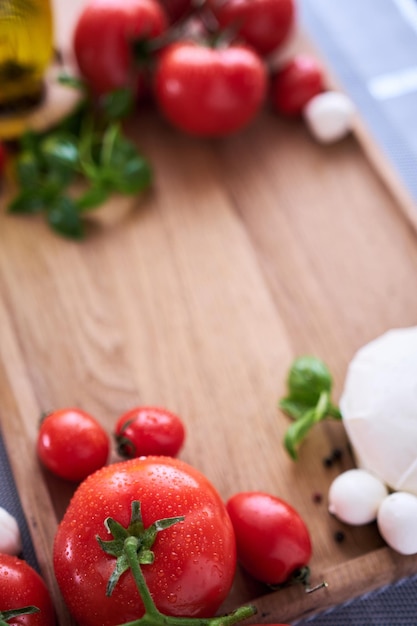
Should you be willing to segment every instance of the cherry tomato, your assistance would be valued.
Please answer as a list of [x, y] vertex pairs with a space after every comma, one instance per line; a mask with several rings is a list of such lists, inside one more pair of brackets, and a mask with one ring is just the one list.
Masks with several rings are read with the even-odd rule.
[[8, 624], [15, 626], [54, 626], [56, 622], [52, 602], [47, 588], [41, 576], [25, 561], [14, 556], [0, 554], [0, 613], [29, 606], [35, 606], [39, 609], [38, 613], [24, 615], [7, 620]]
[[242, 492], [231, 497], [226, 504], [236, 534], [238, 560], [244, 569], [256, 579], [264, 583], [276, 585], [287, 581], [296, 570], [307, 565], [311, 557], [312, 549], [309, 532], [305, 523], [296, 510], [284, 501], [274, 496], [260, 492]]
[[109, 465], [90, 476], [78, 487], [59, 526], [54, 545], [54, 566], [56, 577], [66, 603], [77, 622], [86, 626], [113, 626], [139, 618], [143, 613], [143, 608], [130, 571], [125, 572], [119, 579], [111, 596], [105, 597], [107, 583], [115, 567], [115, 558], [102, 550], [96, 538], [111, 539], [103, 523], [109, 516], [127, 528], [131, 519], [131, 504], [134, 499], [140, 501], [143, 521], [145, 529], [158, 520], [169, 517], [184, 516], [184, 520], [159, 532], [152, 549], [154, 553], [154, 563], [140, 566], [156, 606], [162, 613], [179, 616], [210, 616], [214, 614], [227, 595], [231, 587], [236, 567], [236, 553], [234, 533], [227, 511], [217, 491], [204, 475], [184, 462], [174, 458], [149, 456]]
[[163, 114], [176, 127], [193, 135], [211, 137], [227, 135], [244, 127], [252, 120], [264, 102], [266, 89], [266, 70], [262, 61], [252, 50], [243, 46], [233, 46], [222, 48], [209, 48], [194, 42], [183, 42], [170, 45], [161, 54], [155, 75], [155, 93], [157, 102]]
[[287, 38], [293, 27], [295, 20], [295, 5], [294, 0], [208, 0], [208, 4], [218, 20], [220, 28], [229, 28], [236, 31], [236, 35], [254, 48], [262, 55], [268, 55], [279, 47]]
[[121, 416], [116, 423], [115, 434], [119, 454], [126, 458], [151, 455], [176, 456], [182, 447], [185, 436], [185, 429], [181, 420], [177, 415], [162, 408], [154, 407], [138, 407], [132, 409]]
[[192, 0], [159, 0], [160, 3], [164, 8], [168, 16], [170, 23], [174, 23], [185, 16], [191, 12]]
[[271, 99], [273, 107], [280, 113], [291, 116], [299, 115], [309, 100], [324, 90], [324, 81], [323, 72], [321, 67], [314, 58], [304, 55], [296, 56], [286, 65], [272, 77], [271, 90]]
[[74, 31], [74, 52], [81, 73], [87, 81], [96, 95], [101, 95], [115, 89], [129, 87], [136, 91], [137, 87], [142, 81], [139, 70], [135, 66], [131, 44], [135, 39], [150, 40], [160, 35], [166, 30], [168, 22], [164, 8], [155, 0], [103, 0], [90, 0], [81, 13]]
[[38, 434], [37, 447], [38, 456], [42, 462], [51, 472], [64, 479], [77, 482], [82, 480], [105, 464], [108, 459], [110, 447], [109, 437], [104, 429], [91, 415], [77, 408], [65, 408], [50, 413], [42, 420]]

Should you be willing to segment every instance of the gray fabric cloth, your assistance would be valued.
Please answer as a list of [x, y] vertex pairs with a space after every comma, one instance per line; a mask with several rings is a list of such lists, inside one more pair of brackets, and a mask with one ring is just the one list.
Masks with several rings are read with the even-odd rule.
[[3, 440], [0, 435], [0, 474], [1, 478], [0, 487], [0, 506], [7, 510], [11, 514], [15, 517], [18, 523], [22, 537], [23, 551], [20, 557], [25, 559], [30, 565], [39, 571], [38, 564], [36, 558], [25, 516], [21, 505], [13, 478], [9, 462]]
[[292, 624], [299, 626], [417, 626], [417, 575], [381, 589], [363, 596], [308, 619], [296, 621]]

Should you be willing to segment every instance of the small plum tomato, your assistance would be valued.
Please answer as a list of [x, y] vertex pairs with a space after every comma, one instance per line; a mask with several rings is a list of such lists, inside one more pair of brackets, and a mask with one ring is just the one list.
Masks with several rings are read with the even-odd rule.
[[290, 116], [299, 116], [308, 102], [315, 96], [324, 91], [325, 88], [323, 71], [320, 65], [313, 57], [306, 55], [297, 55], [271, 77], [271, 88], [270, 95], [272, 106], [278, 113]]
[[267, 85], [267, 74], [265, 65], [260, 57], [250, 48], [242, 45], [232, 45], [224, 47], [213, 48], [191, 41], [182, 40], [167, 46], [159, 57], [154, 78], [155, 98], [161, 112], [175, 127], [192, 135], [203, 137], [221, 137], [240, 130], [252, 121], [265, 101]]
[[239, 39], [250, 45], [261, 55], [265, 56], [271, 53], [281, 46], [288, 37], [295, 23], [295, 0], [208, 0], [208, 6], [212, 11], [217, 19], [221, 30], [228, 29], [235, 34]]
[[114, 90], [122, 88], [131, 88], [135, 94], [139, 86], [143, 84], [145, 71], [138, 67], [134, 57], [133, 42], [141, 41], [144, 45], [163, 34], [168, 26], [168, 18], [162, 5], [155, 0], [90, 0], [83, 9], [75, 26], [73, 40], [74, 53], [80, 71], [96, 96], [100, 96]]
[[39, 458], [46, 468], [59, 477], [76, 482], [83, 480], [90, 474], [102, 467], [108, 460], [110, 448], [110, 439], [107, 433], [97, 420], [84, 411], [77, 408], [65, 408], [51, 412], [42, 419], [38, 433], [37, 446], [37, 451]]
[[[97, 537], [111, 544], [109, 517], [126, 529], [126, 534], [120, 532], [119, 537], [129, 535], [138, 539], [138, 559], [145, 557], [140, 567], [148, 589], [157, 608], [166, 615], [186, 617], [212, 617], [230, 592], [236, 569], [236, 548], [233, 528], [222, 499], [213, 485], [201, 472], [179, 459], [148, 456], [110, 464], [91, 475], [78, 487], [59, 525], [54, 544], [54, 571], [65, 601], [76, 622], [85, 626], [114, 626], [139, 619], [144, 614], [144, 607], [131, 571], [121, 570], [111, 594], [106, 596], [106, 587], [111, 576], [114, 581], [114, 573], [120, 549], [125, 549], [126, 542], [113, 542], [116, 553], [104, 550]], [[182, 518], [173, 525], [162, 527], [157, 534], [148, 531], [158, 520]], [[133, 502], [140, 502], [141, 522], [131, 524], [133, 516]]]
[[153, 407], [136, 407], [123, 414], [117, 421], [114, 433], [118, 451], [122, 457], [131, 458], [150, 455], [177, 456], [183, 444], [185, 437], [185, 428], [180, 418], [175, 414], [163, 408]]
[[236, 494], [229, 499], [226, 505], [236, 536], [238, 561], [245, 570], [256, 579], [267, 584], [276, 585], [288, 581], [296, 570], [306, 567], [311, 557], [312, 547], [309, 532], [305, 523], [297, 511], [285, 501], [267, 493], [259, 492], [242, 492]]
[[[15, 556], [0, 554], [0, 617], [8, 624], [18, 626], [54, 626], [56, 622], [52, 601], [45, 582], [37, 572], [25, 561]], [[34, 605], [40, 611], [32, 614], [23, 614], [13, 618], [8, 616], [15, 610]]]

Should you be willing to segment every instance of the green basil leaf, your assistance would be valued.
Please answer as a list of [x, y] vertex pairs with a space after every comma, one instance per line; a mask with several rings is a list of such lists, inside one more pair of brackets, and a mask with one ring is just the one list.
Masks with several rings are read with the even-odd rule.
[[66, 133], [56, 134], [48, 136], [41, 144], [41, 150], [46, 162], [52, 166], [59, 166], [71, 169], [77, 169], [79, 160], [79, 153], [77, 140], [72, 136]]
[[311, 405], [295, 400], [290, 397], [285, 397], [287, 398], [282, 398], [279, 402], [279, 406], [286, 414], [295, 419], [298, 419], [304, 415], [311, 407]]
[[26, 131], [20, 138], [19, 144], [22, 152], [26, 152], [27, 151], [32, 152], [36, 154], [38, 149], [38, 145], [40, 140], [40, 135], [39, 135], [32, 131]]
[[120, 193], [125, 194], [134, 194], [144, 190], [150, 186], [152, 179], [152, 172], [150, 167], [146, 160], [138, 155], [136, 155], [129, 160], [126, 164], [124, 170], [118, 177], [114, 179], [114, 189]]
[[326, 415], [327, 415], [330, 402], [328, 391], [323, 391], [320, 395], [316, 405], [308, 410], [300, 417], [292, 422], [285, 434], [284, 441], [284, 445], [287, 451], [294, 461], [298, 459], [297, 449], [313, 426], [317, 423], [325, 419]]
[[324, 362], [317, 358], [312, 356], [301, 356], [294, 361], [290, 369], [287, 382], [288, 386], [289, 394], [292, 398], [310, 405], [316, 404], [320, 396], [323, 391], [330, 392], [332, 387], [332, 378], [328, 369]]
[[103, 144], [102, 157], [102, 168], [99, 173], [101, 182], [115, 191], [125, 194], [134, 194], [145, 189], [150, 185], [152, 178], [152, 172], [148, 162], [139, 154], [136, 145], [119, 133], [114, 133], [112, 137], [112, 143]]
[[28, 150], [21, 153], [18, 158], [16, 164], [16, 173], [19, 186], [23, 189], [35, 189], [39, 184], [39, 180], [41, 173], [40, 164], [35, 154], [31, 151]]
[[9, 204], [7, 209], [10, 214], [33, 214], [41, 212], [44, 209], [45, 201], [42, 195], [39, 191], [28, 190], [24, 189], [16, 196], [12, 200]]
[[79, 213], [75, 202], [70, 198], [66, 196], [61, 196], [55, 199], [55, 203], [50, 207], [48, 207], [47, 216], [47, 220], [50, 226], [58, 233], [72, 239], [79, 240], [83, 238], [84, 234], [84, 226]]
[[100, 206], [102, 204], [107, 200], [109, 194], [107, 190], [102, 186], [96, 185], [93, 184], [85, 193], [76, 200], [76, 204], [79, 211], [85, 212]]
[[132, 112], [134, 104], [134, 99], [131, 89], [121, 88], [105, 94], [100, 101], [101, 107], [105, 116], [109, 120], [118, 120], [128, 116]]

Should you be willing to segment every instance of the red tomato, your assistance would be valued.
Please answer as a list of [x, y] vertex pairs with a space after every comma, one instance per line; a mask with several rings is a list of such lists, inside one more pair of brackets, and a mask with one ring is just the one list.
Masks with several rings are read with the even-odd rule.
[[105, 519], [110, 516], [125, 527], [129, 526], [132, 500], [140, 500], [145, 529], [159, 519], [184, 515], [184, 520], [160, 532], [153, 546], [154, 562], [141, 567], [152, 597], [159, 610], [166, 614], [181, 616], [210, 616], [214, 614], [227, 595], [231, 587], [236, 567], [236, 553], [234, 532], [224, 504], [212, 484], [198, 471], [180, 460], [167, 457], [143, 457], [106, 466], [86, 479], [78, 488], [59, 526], [54, 545], [54, 566], [56, 577], [66, 603], [77, 622], [86, 626], [113, 626], [139, 618], [143, 613], [143, 608], [130, 571], [121, 576], [111, 596], [106, 598], [105, 591], [108, 580], [114, 570], [116, 559], [102, 550], [96, 538], [111, 539], [104, 526]]
[[168, 16], [170, 23], [174, 23], [186, 15], [191, 11], [192, 0], [159, 0], [160, 3], [164, 8]]
[[155, 76], [155, 95], [161, 111], [174, 126], [192, 135], [211, 137], [227, 135], [243, 128], [253, 119], [264, 102], [266, 89], [266, 69], [260, 58], [249, 48], [242, 46], [232, 46], [224, 48], [209, 48], [196, 43], [183, 41], [169, 46], [161, 53]]
[[185, 429], [180, 417], [162, 408], [152, 407], [138, 407], [132, 409], [121, 416], [116, 423], [115, 434], [119, 454], [126, 458], [151, 455], [176, 456], [182, 447], [185, 436]]
[[297, 511], [284, 501], [274, 496], [260, 492], [242, 492], [231, 497], [226, 504], [236, 534], [238, 560], [244, 569], [256, 579], [264, 583], [276, 585], [285, 582], [290, 578], [294, 571], [307, 565], [311, 557], [312, 549], [309, 532], [304, 522]]
[[77, 62], [81, 73], [88, 82], [95, 93], [100, 95], [118, 88], [130, 87], [135, 90], [141, 81], [138, 70], [135, 66], [131, 45], [134, 40], [150, 40], [162, 34], [167, 26], [167, 17], [163, 8], [156, 0], [125, 0], [121, 2], [117, 0], [90, 0], [82, 12], [76, 25], [74, 33], [74, 50]]
[[324, 81], [323, 72], [321, 67], [313, 57], [301, 55], [295, 57], [285, 66], [273, 76], [271, 86], [271, 99], [273, 107], [280, 113], [288, 115], [299, 115], [309, 100], [324, 90]]
[[292, 29], [295, 21], [295, 5], [294, 0], [208, 0], [208, 4], [218, 20], [220, 28], [226, 28], [235, 29], [237, 36], [252, 46], [262, 55], [266, 55], [274, 51], [285, 41]]
[[38, 434], [37, 447], [38, 456], [44, 465], [52, 472], [62, 478], [73, 481], [81, 481], [93, 472], [100, 468], [107, 462], [110, 448], [109, 438], [106, 432], [98, 422], [89, 414], [79, 409], [73, 408], [66, 408], [52, 412], [42, 420]]
[[38, 613], [24, 615], [8, 620], [7, 624], [18, 626], [54, 626], [56, 622], [52, 602], [45, 583], [38, 573], [25, 561], [11, 555], [0, 554], [0, 614], [13, 609], [18, 609], [29, 606], [35, 606], [39, 609]]

